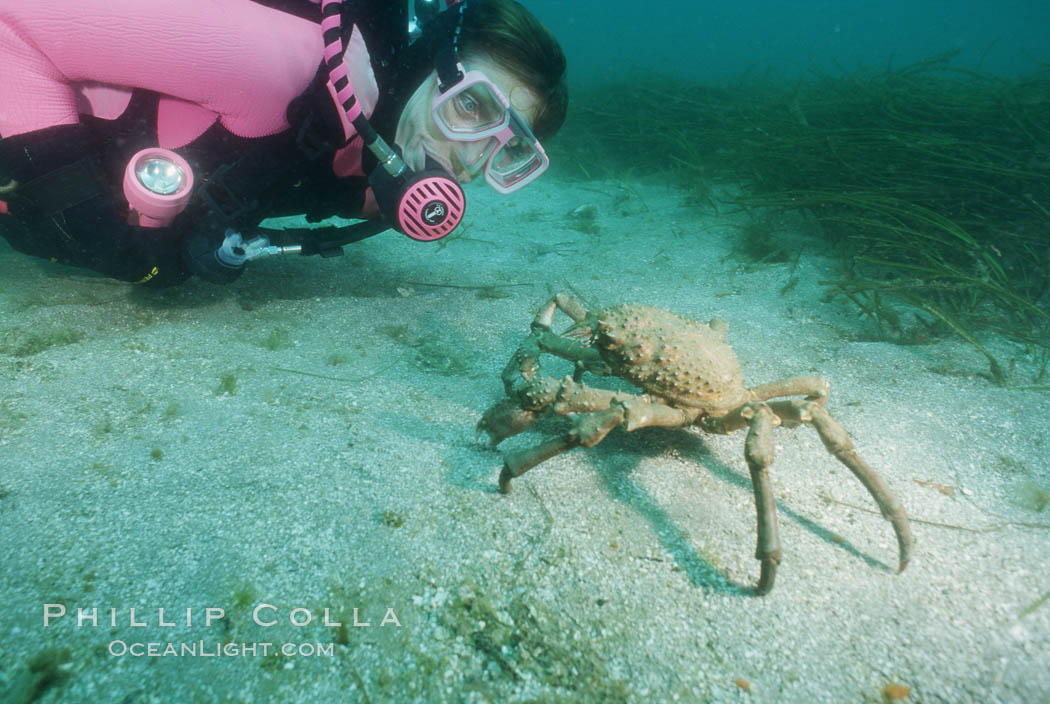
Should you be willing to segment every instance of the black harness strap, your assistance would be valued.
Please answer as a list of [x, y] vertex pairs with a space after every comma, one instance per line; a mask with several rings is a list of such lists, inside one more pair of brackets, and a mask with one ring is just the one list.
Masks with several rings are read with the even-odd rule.
[[52, 215], [66, 210], [100, 195], [98, 173], [93, 158], [87, 157], [53, 170], [17, 187], [15, 194], [18, 199], [27, 201], [45, 215]]

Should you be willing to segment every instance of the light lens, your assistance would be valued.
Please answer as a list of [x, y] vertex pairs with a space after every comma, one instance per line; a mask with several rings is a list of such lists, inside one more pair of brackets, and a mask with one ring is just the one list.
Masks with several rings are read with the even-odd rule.
[[136, 175], [139, 181], [145, 188], [158, 195], [170, 195], [179, 191], [186, 182], [186, 175], [182, 168], [171, 160], [155, 157], [150, 157], [141, 161], [136, 168]]

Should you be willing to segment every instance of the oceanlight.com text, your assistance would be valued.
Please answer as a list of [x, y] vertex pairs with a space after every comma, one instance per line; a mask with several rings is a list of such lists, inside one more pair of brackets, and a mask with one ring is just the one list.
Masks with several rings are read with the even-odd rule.
[[109, 643], [107, 650], [112, 657], [253, 657], [277, 655], [288, 657], [334, 657], [334, 643], [287, 643], [277, 644], [269, 642], [240, 643], [232, 642], [208, 642], [203, 640], [177, 643], [173, 642], [128, 642], [121, 640], [114, 640]]

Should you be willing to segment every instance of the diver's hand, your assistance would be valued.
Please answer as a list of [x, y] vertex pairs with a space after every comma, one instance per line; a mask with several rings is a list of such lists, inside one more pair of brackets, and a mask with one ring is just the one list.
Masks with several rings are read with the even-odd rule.
[[[239, 234], [227, 229], [227, 235], [221, 241], [213, 235], [197, 234], [187, 238], [184, 243], [183, 258], [188, 268], [202, 279], [211, 283], [222, 284], [233, 283], [243, 272], [248, 258], [243, 248], [244, 242]], [[237, 237], [233, 239], [229, 233], [233, 233]]]

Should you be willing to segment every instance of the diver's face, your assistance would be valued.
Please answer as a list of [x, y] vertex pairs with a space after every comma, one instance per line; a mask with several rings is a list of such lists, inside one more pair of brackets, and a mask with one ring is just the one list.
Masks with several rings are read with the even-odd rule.
[[[410, 168], [417, 171], [423, 169], [427, 155], [437, 162], [461, 183], [467, 183], [480, 174], [480, 170], [470, 171], [463, 164], [473, 162], [482, 143], [450, 140], [440, 131], [431, 114], [432, 102], [438, 91], [436, 73], [432, 72], [413, 93], [399, 119], [395, 139], [396, 144], [402, 149], [404, 160]], [[466, 69], [482, 71], [507, 97], [513, 107], [531, 127], [537, 112], [538, 100], [535, 93], [493, 61], [480, 57], [464, 61]]]

